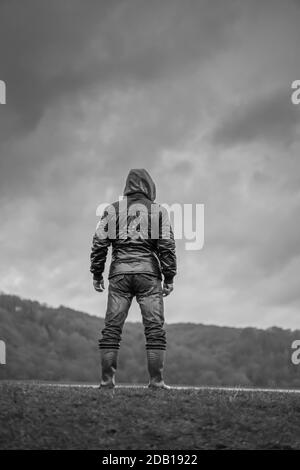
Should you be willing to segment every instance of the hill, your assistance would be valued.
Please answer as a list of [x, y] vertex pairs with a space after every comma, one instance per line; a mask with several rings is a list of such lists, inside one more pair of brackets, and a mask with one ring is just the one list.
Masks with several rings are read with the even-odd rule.
[[[172, 384], [203, 385], [240, 385], [265, 387], [300, 388], [300, 366], [296, 366], [291, 363], [291, 345], [294, 339], [300, 339], [300, 331], [291, 331], [275, 327], [267, 330], [252, 328], [234, 328], [186, 323], [167, 325], [168, 347], [165, 376], [167, 381]], [[0, 339], [5, 341], [7, 346], [7, 364], [0, 367], [0, 379], [32, 379], [56, 381], [87, 382], [99, 382], [99, 353], [97, 347], [99, 332], [103, 326], [103, 319], [64, 307], [53, 308], [35, 301], [22, 299], [16, 296], [0, 294]], [[137, 383], [147, 383], [147, 377], [143, 330], [141, 323], [127, 323], [124, 329], [123, 341], [121, 346], [117, 378], [118, 382]]]

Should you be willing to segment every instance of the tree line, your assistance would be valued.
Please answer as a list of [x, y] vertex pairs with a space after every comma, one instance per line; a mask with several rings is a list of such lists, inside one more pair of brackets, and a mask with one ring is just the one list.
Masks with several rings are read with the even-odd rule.
[[[168, 343], [165, 372], [165, 380], [171, 384], [221, 386], [243, 386], [300, 388], [300, 365], [293, 365], [291, 359], [292, 352], [291, 345], [293, 341], [300, 338], [300, 332], [274, 327], [264, 330], [253, 328], [236, 328], [188, 323], [166, 324]], [[0, 294], [0, 339], [6, 343], [6, 365], [0, 365], [0, 379], [60, 381], [65, 382], [99, 382], [100, 366], [98, 346], [98, 337], [104, 323], [103, 319], [62, 306], [53, 308], [35, 301], [22, 299], [16, 296]], [[145, 343], [142, 324], [127, 322], [125, 326], [119, 357], [117, 379], [119, 383], [147, 383], [148, 376], [146, 366]]]

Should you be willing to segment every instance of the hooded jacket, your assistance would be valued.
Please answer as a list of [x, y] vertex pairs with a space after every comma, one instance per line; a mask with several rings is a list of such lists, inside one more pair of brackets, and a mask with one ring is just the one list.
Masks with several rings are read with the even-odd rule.
[[163, 274], [165, 282], [172, 283], [176, 272], [176, 258], [174, 237], [168, 214], [165, 208], [154, 202], [156, 195], [156, 187], [149, 173], [144, 169], [131, 169], [126, 180], [123, 200], [116, 202], [106, 208], [97, 227], [93, 240], [91, 255], [91, 271], [95, 279], [102, 279], [108, 248], [112, 244], [112, 259], [108, 278], [121, 274], [134, 274], [141, 273], [153, 275], [161, 279]]

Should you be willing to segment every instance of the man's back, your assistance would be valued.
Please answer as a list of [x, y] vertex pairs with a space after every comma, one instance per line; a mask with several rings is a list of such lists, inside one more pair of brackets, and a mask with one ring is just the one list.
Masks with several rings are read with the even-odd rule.
[[[130, 171], [126, 181], [123, 199], [108, 206], [105, 210], [98, 225], [94, 236], [91, 257], [91, 272], [93, 273], [95, 289], [101, 293], [104, 289], [103, 274], [108, 248], [112, 244], [112, 259], [109, 274], [109, 288], [105, 324], [99, 343], [102, 362], [102, 374], [101, 387], [113, 387], [115, 371], [117, 366], [117, 357], [123, 328], [133, 297], [137, 299], [140, 306], [145, 331], [150, 387], [167, 388], [162, 377], [164, 354], [166, 347], [166, 334], [164, 328], [164, 314], [163, 297], [173, 291], [173, 279], [176, 273], [176, 265], [175, 242], [167, 211], [158, 204], [154, 203], [156, 192], [154, 182], [146, 170], [139, 169]], [[164, 285], [162, 289], [162, 275], [164, 279]]]
[[112, 260], [109, 274], [109, 278], [120, 273], [146, 273], [161, 277], [162, 273], [167, 282], [171, 283], [176, 273], [176, 265], [175, 244], [172, 230], [166, 209], [154, 202], [156, 192], [155, 185], [148, 173], [142, 169], [129, 171], [124, 192], [125, 198], [112, 204], [106, 208], [97, 228], [94, 239], [91, 260], [91, 271], [95, 278], [101, 278], [107, 254], [107, 247], [112, 244]]

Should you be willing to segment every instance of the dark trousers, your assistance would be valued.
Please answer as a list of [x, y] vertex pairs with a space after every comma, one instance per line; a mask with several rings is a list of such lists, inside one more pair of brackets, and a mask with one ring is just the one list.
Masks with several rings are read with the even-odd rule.
[[119, 349], [123, 327], [133, 298], [135, 295], [140, 307], [142, 316], [146, 340], [146, 349], [155, 349], [166, 350], [166, 334], [163, 327], [164, 323], [164, 314], [162, 290], [161, 280], [154, 276], [146, 274], [123, 274], [114, 276], [110, 279], [109, 286], [107, 308], [105, 319], [105, 324], [99, 344], [100, 349]]

